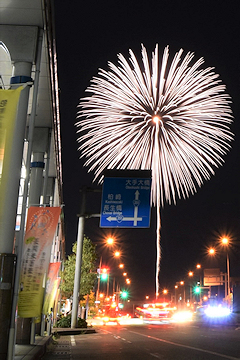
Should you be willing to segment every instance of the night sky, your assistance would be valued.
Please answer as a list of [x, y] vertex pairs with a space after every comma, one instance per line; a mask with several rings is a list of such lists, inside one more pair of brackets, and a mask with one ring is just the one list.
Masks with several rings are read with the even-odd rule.
[[[213, 245], [222, 234], [230, 235], [234, 243], [230, 253], [230, 268], [231, 276], [240, 276], [240, 194], [239, 190], [240, 156], [240, 127], [239, 123], [240, 109], [239, 105], [240, 85], [240, 19], [239, 1], [172, 1], [168, 0], [144, 1], [69, 1], [57, 0], [55, 4], [55, 17], [60, 97], [60, 111], [62, 138], [63, 191], [65, 209], [66, 254], [70, 254], [72, 243], [76, 241], [78, 215], [81, 204], [81, 196], [80, 189], [84, 186], [97, 188], [97, 184], [92, 184], [93, 174], [88, 172], [79, 156], [75, 123], [79, 99], [85, 96], [85, 90], [89, 85], [92, 77], [96, 76], [99, 68], [108, 69], [107, 62], [117, 63], [117, 54], [121, 53], [128, 58], [128, 50], [131, 48], [140, 61], [141, 57], [141, 44], [145, 45], [150, 55], [158, 42], [161, 57], [166, 44], [170, 46], [170, 59], [182, 47], [185, 55], [188, 51], [195, 53], [194, 61], [203, 56], [205, 60], [203, 67], [214, 67], [227, 89], [233, 101], [232, 107], [235, 123], [230, 127], [235, 135], [235, 139], [222, 167], [216, 170], [216, 174], [198, 190], [197, 194], [186, 200], [178, 200], [177, 205], [165, 205], [161, 212], [162, 225], [161, 236], [162, 256], [160, 278], [160, 288], [173, 288], [176, 282], [186, 277], [189, 270], [194, 270], [198, 262], [207, 268], [220, 267], [224, 272], [226, 256], [222, 252], [215, 260], [206, 255], [206, 247]], [[115, 235], [124, 254], [123, 260], [132, 282], [131, 291], [133, 296], [153, 295], [155, 291], [156, 231], [156, 209], [152, 208], [151, 229], [99, 229], [99, 219], [95, 218], [86, 220], [85, 233], [94, 243], [98, 243], [98, 248], [101, 254], [101, 244], [104, 238], [111, 234]], [[101, 194], [97, 193], [87, 196], [87, 212], [96, 213], [100, 212]], [[105, 251], [104, 256], [106, 260], [110, 253]]]

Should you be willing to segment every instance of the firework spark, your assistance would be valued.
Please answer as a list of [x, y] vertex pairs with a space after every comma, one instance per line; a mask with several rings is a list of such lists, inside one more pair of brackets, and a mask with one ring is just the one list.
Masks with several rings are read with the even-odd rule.
[[91, 95], [80, 100], [80, 106], [78, 127], [81, 156], [88, 158], [84, 165], [89, 166], [89, 171], [94, 171], [96, 180], [102, 181], [102, 174], [105, 169], [152, 169], [152, 183], [151, 196], [152, 204], [157, 207], [157, 255], [156, 278], [156, 293], [158, 293], [159, 285], [160, 255], [160, 209], [165, 201], [169, 203], [176, 203], [176, 198], [185, 198], [196, 192], [199, 187], [214, 174], [214, 169], [223, 164], [223, 157], [230, 148], [230, 143], [233, 138], [230, 127], [232, 121], [231, 102], [229, 95], [225, 93], [225, 87], [212, 68], [202, 69], [204, 61], [202, 57], [190, 66], [195, 54], [188, 52], [182, 60], [183, 49], [176, 53], [171, 63], [169, 61], [169, 48], [165, 48], [161, 64], [159, 58], [157, 44], [150, 63], [146, 49], [142, 45], [142, 63], [139, 64], [133, 52], [129, 50], [130, 56], [128, 62], [122, 54], [118, 54], [118, 67], [109, 61], [109, 71], [100, 69], [97, 77], [93, 78], [87, 90]]

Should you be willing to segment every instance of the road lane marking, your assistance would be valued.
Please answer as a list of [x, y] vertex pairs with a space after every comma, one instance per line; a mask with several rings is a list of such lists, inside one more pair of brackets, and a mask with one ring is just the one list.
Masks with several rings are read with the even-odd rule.
[[115, 335], [111, 332], [107, 332], [110, 334], [112, 334], [112, 335], [116, 340], [121, 339], [121, 340], [129, 343], [133, 343], [132, 342], [127, 340], [124, 338], [117, 335]]
[[74, 335], [70, 335], [71, 343], [72, 346], [76, 346], [76, 343]]
[[108, 334], [112, 334], [112, 331], [104, 330], [106, 329], [101, 329], [102, 332]]
[[185, 345], [169, 341], [164, 339], [158, 338], [148, 335], [147, 335], [132, 331], [129, 331], [129, 332], [145, 337], [162, 342], [168, 344], [189, 349], [210, 354], [215, 355], [219, 357], [231, 360], [240, 360], [240, 358], [233, 357], [228, 355], [224, 355], [219, 353], [208, 350], [205, 350], [200, 348], [192, 347], [194, 346]]
[[157, 354], [150, 353], [151, 356], [161, 359], [163, 357], [161, 355]]

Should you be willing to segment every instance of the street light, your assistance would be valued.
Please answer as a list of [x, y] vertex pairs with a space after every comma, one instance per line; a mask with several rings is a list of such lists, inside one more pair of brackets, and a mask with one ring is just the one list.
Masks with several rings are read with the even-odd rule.
[[216, 252], [214, 248], [209, 248], [208, 253], [211, 255], [215, 255], [215, 251]]
[[112, 237], [108, 237], [110, 238], [107, 238], [106, 243], [109, 245], [113, 245], [114, 243], [114, 239]]
[[164, 298], [164, 303], [166, 300], [165, 299], [165, 295], [169, 294], [168, 293], [168, 290], [166, 289], [163, 290]]
[[227, 257], [227, 295], [231, 294], [230, 293], [230, 273], [229, 256], [227, 247], [229, 246], [229, 239], [227, 237], [223, 237], [222, 239], [221, 237], [221, 244], [226, 247]]
[[221, 243], [224, 245], [228, 245], [229, 243], [229, 239], [227, 237], [223, 237], [221, 240]]

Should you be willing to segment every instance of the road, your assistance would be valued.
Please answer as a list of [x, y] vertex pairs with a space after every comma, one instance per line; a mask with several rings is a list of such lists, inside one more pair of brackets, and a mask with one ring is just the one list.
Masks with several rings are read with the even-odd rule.
[[214, 326], [206, 328], [192, 325], [187, 325], [175, 326], [170, 324], [158, 325], [147, 324], [143, 325], [129, 325], [125, 326], [121, 325], [96, 327], [96, 333], [90, 334], [73, 335], [61, 336], [57, 339], [56, 344], [50, 346], [48, 353], [44, 356], [43, 360], [52, 360], [56, 359], [61, 360], [93, 360], [97, 359], [106, 360], [152, 360], [156, 359], [167, 360], [217, 360], [226, 359], [233, 360], [240, 359], [240, 329], [235, 327], [220, 327]]

